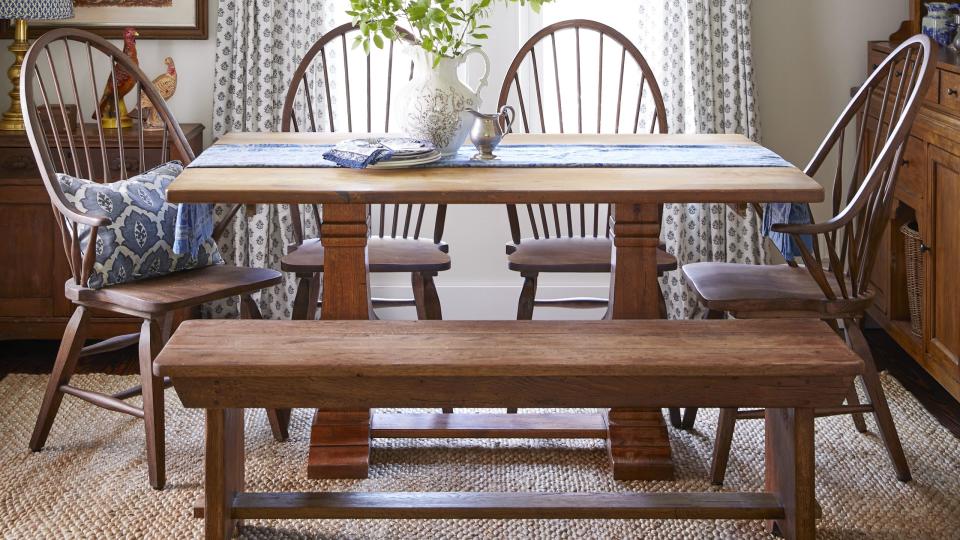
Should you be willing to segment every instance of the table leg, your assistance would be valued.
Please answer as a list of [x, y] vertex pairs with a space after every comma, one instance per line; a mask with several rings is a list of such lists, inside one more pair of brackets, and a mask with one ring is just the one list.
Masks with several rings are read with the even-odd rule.
[[369, 276], [367, 261], [367, 241], [369, 222], [367, 207], [361, 204], [326, 204], [323, 209], [323, 222], [321, 226], [321, 239], [324, 250], [324, 269], [321, 318], [325, 320], [368, 320], [372, 312]]
[[768, 528], [789, 540], [812, 540], [815, 536], [816, 520], [815, 480], [814, 417], [812, 409], [767, 409], [765, 415], [765, 490], [776, 495], [786, 514], [783, 519], [768, 522]]
[[[321, 226], [321, 237], [324, 248], [324, 269], [321, 318], [325, 320], [365, 320], [371, 318], [372, 312], [367, 254], [369, 219], [366, 204], [326, 204], [323, 209], [323, 222]], [[317, 410], [311, 432], [311, 445], [309, 450], [307, 474], [310, 479], [329, 478], [366, 478], [368, 472], [370, 411], [337, 411]]]
[[[612, 319], [659, 319], [661, 298], [657, 272], [656, 251], [660, 241], [660, 204], [616, 204], [611, 214], [613, 243], [609, 315]], [[674, 476], [669, 437], [660, 409], [611, 409], [608, 414], [608, 448], [615, 480], [671, 480]]]

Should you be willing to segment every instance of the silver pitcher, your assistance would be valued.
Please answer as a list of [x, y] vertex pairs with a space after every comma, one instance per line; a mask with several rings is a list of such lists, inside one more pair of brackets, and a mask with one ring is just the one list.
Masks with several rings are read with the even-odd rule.
[[511, 106], [505, 105], [497, 113], [485, 114], [469, 108], [465, 110], [476, 118], [470, 134], [471, 139], [478, 152], [472, 159], [485, 160], [497, 159], [493, 152], [506, 134], [510, 132], [515, 118], [515, 111]]

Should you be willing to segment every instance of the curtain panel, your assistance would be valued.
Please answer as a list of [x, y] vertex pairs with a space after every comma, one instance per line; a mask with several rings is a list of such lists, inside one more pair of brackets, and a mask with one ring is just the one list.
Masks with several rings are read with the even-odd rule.
[[[638, 43], [654, 69], [663, 92], [670, 131], [674, 133], [738, 133], [759, 142], [760, 128], [751, 47], [751, 0], [639, 0], [641, 30]], [[717, 261], [756, 264], [766, 262], [759, 217], [752, 208], [738, 209], [720, 204], [671, 204], [664, 207], [663, 237], [669, 251], [677, 256], [681, 264], [705, 261]], [[704, 315], [693, 293], [686, 284], [680, 271], [666, 275], [662, 280], [670, 318], [696, 318]]]
[[[295, 70], [306, 52], [324, 33], [333, 27], [336, 0], [221, 0], [217, 12], [213, 120], [213, 137], [217, 138], [231, 131], [279, 131], [281, 124], [281, 110]], [[289, 206], [255, 205], [237, 215], [220, 242], [221, 253], [228, 264], [253, 267], [280, 268], [280, 259], [294, 240]], [[258, 302], [265, 318], [289, 319], [295, 290], [295, 276], [285, 274], [283, 283], [259, 294]], [[205, 316], [219, 318], [236, 317], [238, 309], [235, 299], [206, 305]], [[305, 234], [317, 237], [317, 224], [312, 221], [312, 212], [301, 212], [307, 220]], [[221, 205], [215, 208], [216, 219], [222, 219], [230, 207]], [[325, 120], [325, 101], [316, 106], [318, 119]], [[317, 99], [323, 99], [323, 92], [313, 92]]]

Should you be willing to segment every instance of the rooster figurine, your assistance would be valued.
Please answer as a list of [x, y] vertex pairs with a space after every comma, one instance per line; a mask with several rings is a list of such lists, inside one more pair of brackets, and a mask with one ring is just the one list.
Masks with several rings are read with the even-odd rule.
[[[132, 122], [127, 113], [124, 97], [135, 87], [135, 77], [115, 62], [113, 71], [116, 75], [116, 83], [114, 83], [113, 72], [107, 80], [98, 107], [103, 128], [116, 128], [118, 123], [122, 127], [132, 127]], [[125, 28], [123, 35], [124, 44], [123, 53], [130, 58], [134, 65], [138, 65], [138, 60], [136, 46], [136, 39], [139, 35], [134, 28]], [[119, 103], [119, 111], [115, 111], [115, 98]], [[116, 86], [117, 94], [114, 98], [114, 86]]]
[[[153, 79], [152, 83], [162, 99], [167, 102], [176, 92], [178, 77], [175, 64], [171, 57], [167, 57], [163, 60], [167, 70], [162, 74]], [[156, 130], [165, 128], [164, 124], [155, 107], [145, 92], [141, 96], [139, 106], [139, 113], [135, 116], [140, 117], [145, 129]]]

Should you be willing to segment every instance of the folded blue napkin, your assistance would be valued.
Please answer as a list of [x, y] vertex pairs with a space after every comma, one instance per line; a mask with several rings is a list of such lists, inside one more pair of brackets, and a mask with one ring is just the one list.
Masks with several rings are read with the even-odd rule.
[[173, 248], [174, 253], [181, 255], [189, 253], [192, 257], [197, 258], [200, 247], [206, 240], [212, 238], [214, 228], [213, 209], [213, 204], [179, 204], [178, 209], [178, 214], [175, 228]]
[[354, 139], [339, 143], [333, 148], [323, 154], [323, 158], [342, 167], [357, 169], [362, 169], [382, 161], [390, 159], [395, 154], [392, 149], [374, 140]]
[[[808, 204], [802, 203], [769, 203], [763, 215], [762, 231], [763, 235], [771, 239], [787, 261], [801, 257], [801, 250], [790, 234], [772, 231], [773, 224], [810, 224], [812, 220]], [[809, 249], [813, 250], [813, 243], [810, 235], [801, 235], [802, 240]]]

